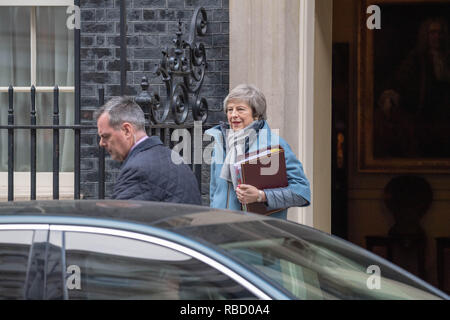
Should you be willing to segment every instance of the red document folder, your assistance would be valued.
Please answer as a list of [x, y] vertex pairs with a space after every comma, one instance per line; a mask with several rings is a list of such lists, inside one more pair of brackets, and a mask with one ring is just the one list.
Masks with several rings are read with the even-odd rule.
[[[247, 184], [254, 186], [260, 190], [267, 189], [284, 187], [288, 186], [284, 151], [280, 146], [276, 146], [269, 149], [261, 150], [246, 155], [235, 164], [235, 168], [237, 169], [239, 183]], [[246, 211], [265, 215], [269, 215], [275, 212], [283, 210], [284, 208], [268, 211], [263, 203], [254, 202], [243, 206], [243, 210]]]

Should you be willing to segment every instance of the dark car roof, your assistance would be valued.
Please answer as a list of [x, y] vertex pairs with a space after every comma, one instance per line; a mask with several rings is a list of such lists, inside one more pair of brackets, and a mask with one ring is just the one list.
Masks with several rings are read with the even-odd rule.
[[[197, 250], [201, 245], [205, 249], [206, 242], [197, 243], [201, 238], [211, 245], [217, 245], [217, 243], [238, 236], [245, 236], [243, 229], [239, 227], [238, 233], [232, 233], [232, 223], [259, 221], [263, 223], [252, 224], [258, 226], [270, 224], [260, 230], [253, 229], [249, 230], [251, 236], [254, 232], [267, 235], [266, 231], [277, 229], [281, 232], [289, 234], [280, 224], [294, 226], [282, 220], [260, 215], [193, 205], [142, 201], [116, 200], [49, 200], [44, 201], [0, 202], [0, 223], [49, 223], [76, 224], [97, 225], [103, 227], [121, 227], [126, 223], [126, 227], [136, 231], [151, 229], [160, 231], [166, 236], [170, 234], [178, 239], [181, 244], [188, 240]], [[390, 265], [391, 269], [399, 270], [398, 267], [346, 241], [304, 225], [296, 224], [295, 236], [316, 243], [325, 243], [327, 248], [339, 247], [341, 251], [346, 250], [348, 254], [366, 256], [380, 265]], [[409, 275], [408, 277], [440, 296], [448, 298], [445, 294], [416, 277]], [[197, 238], [194, 242], [190, 241], [192, 237]], [[194, 228], [201, 225], [203, 228]], [[215, 250], [212, 254], [218, 254]], [[297, 232], [301, 231], [301, 235]]]
[[266, 217], [228, 210], [214, 209], [206, 206], [144, 201], [115, 200], [41, 200], [39, 201], [29, 201], [7, 202], [0, 203], [0, 216], [40, 216], [53, 216], [89, 218], [104, 218], [156, 226], [166, 229], [190, 225], [195, 221], [195, 225], [233, 222], [263, 219]]
[[[271, 221], [269, 228], [266, 224], [258, 224], [258, 233], [267, 234], [268, 230], [277, 229], [281, 231], [279, 224], [284, 224], [288, 222], [266, 216], [244, 212], [210, 208], [211, 207], [193, 205], [158, 202], [122, 200], [49, 200], [45, 201], [0, 202], [0, 223], [47, 223], [107, 226], [114, 227], [125, 227], [122, 222], [154, 227], [186, 236], [205, 240], [209, 243], [216, 245], [221, 242], [226, 242], [231, 239], [243, 239], [248, 233], [242, 231], [232, 232], [231, 224], [260, 221], [259, 222]], [[330, 246], [350, 246], [358, 251], [362, 250], [352, 244], [305, 225], [295, 224], [296, 236], [309, 241], [323, 242]], [[41, 219], [40, 216], [46, 216], [50, 219]], [[61, 219], [51, 219], [54, 217], [64, 217]], [[250, 237], [255, 230], [249, 232]], [[8, 219], [1, 219], [8, 215]], [[125, 228], [130, 228], [129, 224]], [[92, 220], [100, 219], [101, 221]]]

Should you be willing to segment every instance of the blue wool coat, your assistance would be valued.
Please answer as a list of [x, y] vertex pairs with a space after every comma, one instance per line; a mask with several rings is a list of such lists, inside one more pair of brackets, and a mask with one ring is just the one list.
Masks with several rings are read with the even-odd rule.
[[[152, 201], [169, 202], [193, 204], [201, 205], [201, 195], [198, 186], [197, 180], [189, 167], [183, 163], [181, 157], [164, 145], [159, 138], [155, 136], [151, 136], [133, 149], [121, 165], [120, 171], [113, 190], [113, 199], [128, 199]], [[177, 160], [175, 164], [173, 160]]]
[[[266, 121], [261, 121], [261, 127], [258, 131], [256, 141], [251, 145], [246, 147], [246, 152], [252, 152], [272, 146], [280, 145], [284, 149], [285, 155], [288, 184], [287, 188], [267, 189], [264, 190], [267, 200], [268, 209], [273, 209], [286, 208], [286, 209], [272, 214], [272, 217], [287, 219], [287, 208], [291, 207], [309, 206], [311, 199], [310, 186], [309, 182], [304, 173], [302, 164], [297, 158], [286, 141], [271, 131]], [[225, 144], [226, 138], [225, 125], [220, 125], [207, 130], [206, 133], [214, 138], [214, 148], [212, 153], [211, 166], [210, 195], [210, 206], [216, 208], [227, 208], [233, 210], [241, 210], [241, 205], [237, 198], [233, 185], [220, 177], [220, 175], [226, 155], [225, 150]], [[229, 201], [227, 205], [227, 193]]]

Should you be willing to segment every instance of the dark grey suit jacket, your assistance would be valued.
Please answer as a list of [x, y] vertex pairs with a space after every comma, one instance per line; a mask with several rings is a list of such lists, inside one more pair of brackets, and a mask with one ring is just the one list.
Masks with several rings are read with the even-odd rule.
[[[152, 201], [170, 202], [194, 204], [201, 205], [201, 197], [197, 181], [191, 169], [185, 163], [175, 164], [172, 160], [172, 153], [175, 153], [164, 145], [157, 136], [152, 136], [147, 139], [135, 147], [128, 155], [122, 164], [120, 170], [113, 192], [113, 199], [128, 199]], [[177, 154], [173, 154], [173, 158], [178, 159], [177, 163], [182, 162], [181, 157]]]

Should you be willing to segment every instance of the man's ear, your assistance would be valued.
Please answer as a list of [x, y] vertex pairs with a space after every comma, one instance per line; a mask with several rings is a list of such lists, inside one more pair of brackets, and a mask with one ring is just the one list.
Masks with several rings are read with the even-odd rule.
[[124, 122], [121, 127], [121, 129], [125, 136], [128, 137], [133, 136], [134, 132], [133, 127], [130, 123], [126, 122]]

